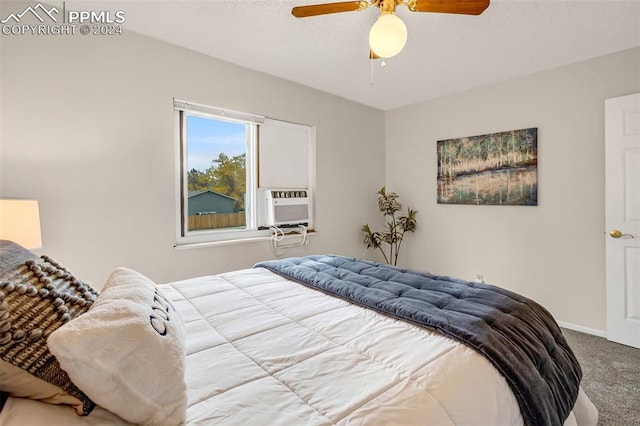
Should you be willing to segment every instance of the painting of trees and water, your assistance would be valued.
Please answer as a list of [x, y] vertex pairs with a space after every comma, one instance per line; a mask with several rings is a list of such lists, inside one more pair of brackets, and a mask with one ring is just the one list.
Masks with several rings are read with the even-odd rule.
[[438, 174], [437, 181], [438, 190], [437, 201], [441, 204], [506, 205], [537, 205], [537, 128], [531, 128], [484, 135], [437, 141]]

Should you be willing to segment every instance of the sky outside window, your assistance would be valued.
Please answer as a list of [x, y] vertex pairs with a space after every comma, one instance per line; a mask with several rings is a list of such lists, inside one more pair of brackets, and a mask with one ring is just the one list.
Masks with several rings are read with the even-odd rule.
[[212, 160], [217, 159], [220, 153], [224, 153], [230, 158], [242, 154], [246, 152], [246, 124], [219, 120], [197, 116], [187, 115], [187, 170], [195, 169], [200, 171], [204, 171], [213, 165]]

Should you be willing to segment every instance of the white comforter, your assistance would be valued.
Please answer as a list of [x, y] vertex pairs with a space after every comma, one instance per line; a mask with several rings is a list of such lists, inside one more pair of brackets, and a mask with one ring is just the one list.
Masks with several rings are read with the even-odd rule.
[[[522, 418], [516, 401], [505, 380], [485, 358], [469, 348], [431, 331], [387, 317], [289, 281], [263, 269], [251, 269], [178, 282], [161, 286], [162, 292], [172, 300], [186, 323], [187, 333], [186, 349], [187, 357], [186, 379], [189, 389], [187, 420], [188, 425], [329, 425], [333, 424], [402, 425], [522, 425]], [[0, 424], [66, 425], [81, 424], [125, 424], [119, 418], [99, 407], [87, 418], [77, 417], [71, 409], [11, 397], [0, 416]], [[595, 424], [598, 414], [583, 392], [565, 425]]]

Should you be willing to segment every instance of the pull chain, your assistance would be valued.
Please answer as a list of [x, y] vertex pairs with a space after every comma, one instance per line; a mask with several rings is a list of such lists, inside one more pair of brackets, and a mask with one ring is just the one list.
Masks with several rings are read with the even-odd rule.
[[[370, 60], [370, 85], [374, 85], [374, 59], [371, 55]], [[380, 65], [381, 68], [385, 68], [387, 65], [386, 61], [383, 59]]]
[[370, 85], [373, 85], [374, 83], [374, 65], [373, 67], [374, 61], [373, 57], [371, 57], [370, 60]]

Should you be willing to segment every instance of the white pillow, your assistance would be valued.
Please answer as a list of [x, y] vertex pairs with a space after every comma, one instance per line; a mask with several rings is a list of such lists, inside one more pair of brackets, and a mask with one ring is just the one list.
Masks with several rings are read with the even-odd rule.
[[117, 268], [109, 277], [95, 303], [85, 314], [71, 321], [52, 333], [47, 342], [50, 349], [73, 382], [97, 404], [113, 412], [129, 422], [147, 425], [177, 425], [185, 422], [187, 397], [184, 379], [185, 357], [184, 343], [185, 337], [185, 328], [181, 317], [152, 281], [139, 273], [125, 268]]

